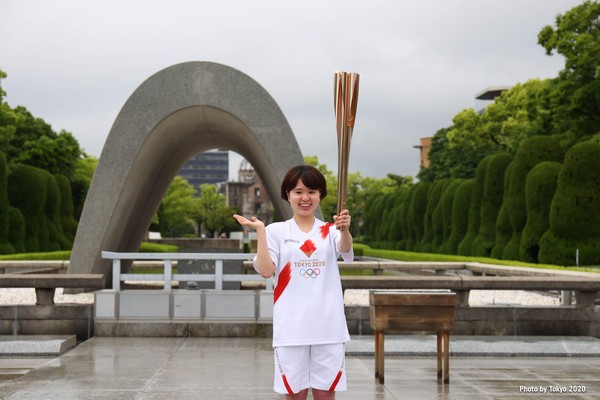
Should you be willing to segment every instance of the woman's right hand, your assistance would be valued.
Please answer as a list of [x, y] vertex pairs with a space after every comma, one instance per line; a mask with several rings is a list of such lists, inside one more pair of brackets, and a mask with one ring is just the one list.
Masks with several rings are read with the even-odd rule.
[[249, 227], [257, 231], [265, 227], [264, 223], [260, 220], [253, 216], [250, 220], [245, 217], [237, 214], [232, 215], [237, 221], [240, 225]]

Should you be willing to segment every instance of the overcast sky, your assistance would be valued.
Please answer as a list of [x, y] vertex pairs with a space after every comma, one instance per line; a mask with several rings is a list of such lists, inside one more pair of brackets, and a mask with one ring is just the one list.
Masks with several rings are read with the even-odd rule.
[[[333, 74], [336, 69], [360, 73], [360, 92], [349, 165], [349, 171], [380, 178], [389, 173], [414, 176], [418, 172], [419, 154], [413, 147], [422, 138], [452, 124], [452, 117], [465, 108], [479, 108], [474, 95], [489, 86], [512, 85], [533, 78], [553, 78], [565, 64], [561, 55], [546, 56], [536, 37], [543, 25], [554, 25], [555, 18], [583, 1], [559, 0], [323, 0], [315, 1], [255, 0], [249, 1], [217, 0], [87, 0], [0, 0], [0, 67], [9, 77], [1, 82], [11, 107], [22, 105], [52, 125], [53, 129], [71, 131], [87, 153], [98, 157], [118, 112], [135, 89], [151, 75], [169, 66], [188, 61], [210, 61], [228, 65], [252, 77], [268, 91], [286, 115], [304, 155], [316, 156], [332, 170], [337, 172], [337, 143], [333, 105]], [[235, 171], [241, 158], [230, 157]]]

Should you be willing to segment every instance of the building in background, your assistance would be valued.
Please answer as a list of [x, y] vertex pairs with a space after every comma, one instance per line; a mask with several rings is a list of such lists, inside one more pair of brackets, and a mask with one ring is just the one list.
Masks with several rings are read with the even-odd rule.
[[247, 160], [242, 160], [238, 172], [238, 181], [229, 181], [220, 186], [220, 192], [225, 196], [227, 204], [230, 206], [236, 207], [240, 210], [241, 214], [247, 217], [255, 216], [266, 224], [273, 222], [273, 206], [266, 189], [251, 164]]
[[197, 191], [196, 195], [200, 196], [200, 185], [205, 184], [213, 184], [218, 185], [227, 181], [229, 176], [229, 151], [218, 149], [200, 153], [195, 156], [184, 164], [177, 174], [187, 180]]
[[430, 163], [429, 158], [429, 153], [431, 146], [431, 144], [433, 137], [424, 137], [420, 139], [420, 144], [412, 147], [419, 149], [420, 155], [420, 168], [423, 169], [428, 168]]

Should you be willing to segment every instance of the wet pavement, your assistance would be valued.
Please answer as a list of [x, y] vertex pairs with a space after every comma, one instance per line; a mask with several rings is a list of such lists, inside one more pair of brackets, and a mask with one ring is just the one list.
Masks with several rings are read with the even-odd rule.
[[[270, 339], [238, 338], [111, 338], [95, 337], [56, 357], [0, 357], [0, 399], [143, 399], [283, 399], [272, 391], [273, 359]], [[441, 384], [436, 377], [435, 336], [386, 336], [385, 384], [380, 384], [374, 379], [373, 336], [356, 336], [348, 346], [346, 366], [349, 391], [337, 393], [337, 400], [404, 399], [600, 399], [600, 339], [572, 337], [451, 337], [450, 384]]]

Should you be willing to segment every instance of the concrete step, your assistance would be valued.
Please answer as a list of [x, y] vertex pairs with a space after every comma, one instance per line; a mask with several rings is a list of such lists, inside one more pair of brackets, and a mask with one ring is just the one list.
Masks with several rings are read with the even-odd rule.
[[61, 355], [72, 348], [76, 345], [76, 335], [0, 335], [0, 356], [57, 356]]

